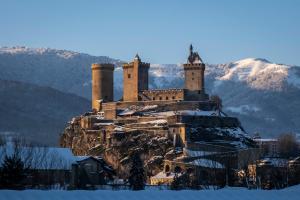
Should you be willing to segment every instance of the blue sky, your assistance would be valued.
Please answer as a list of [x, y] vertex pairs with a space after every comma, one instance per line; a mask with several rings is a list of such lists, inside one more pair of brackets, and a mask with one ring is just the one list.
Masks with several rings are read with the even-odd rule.
[[191, 42], [204, 61], [210, 63], [223, 63], [250, 57], [266, 58], [273, 62], [300, 65], [300, 0], [209, 0], [205, 1], [197, 0], [112, 0], [20, 0], [0, 0], [0, 46], [13, 46], [46, 47], [72, 50], [97, 55], [104, 55], [125, 60], [131, 60], [138, 51], [143, 60], [153, 63], [177, 63], [184, 62], [187, 56], [188, 47]]

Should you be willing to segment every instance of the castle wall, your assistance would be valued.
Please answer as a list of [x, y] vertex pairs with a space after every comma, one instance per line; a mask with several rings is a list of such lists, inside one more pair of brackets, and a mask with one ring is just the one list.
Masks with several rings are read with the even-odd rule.
[[92, 109], [100, 110], [99, 109], [99, 100], [103, 100], [105, 102], [113, 101], [113, 77], [114, 65], [112, 64], [92, 64]]
[[181, 119], [182, 123], [189, 123], [193, 125], [193, 126], [197, 126], [206, 128], [213, 127], [239, 127], [240, 125], [240, 123], [238, 119], [234, 117], [228, 117], [210, 116], [181, 116]]
[[145, 90], [141, 92], [140, 93], [141, 101], [161, 101], [180, 100], [184, 100], [184, 90], [182, 89], [163, 89], [159, 90]]
[[102, 109], [104, 113], [104, 118], [107, 119], [111, 120], [116, 119], [117, 115], [117, 107], [115, 102], [112, 102], [108, 103], [103, 103], [102, 105]]
[[[211, 110], [215, 107], [215, 103], [211, 101], [179, 101], [181, 102], [173, 101], [169, 101], [164, 100], [160, 101], [137, 101], [139, 102], [131, 101], [123, 102], [121, 101], [117, 102], [113, 102], [116, 104], [116, 108], [119, 109], [124, 109], [128, 108], [133, 105], [138, 106], [157, 105], [165, 110], [193, 110], [197, 109], [204, 110]], [[103, 103], [102, 105], [104, 108], [104, 106], [109, 103]]]

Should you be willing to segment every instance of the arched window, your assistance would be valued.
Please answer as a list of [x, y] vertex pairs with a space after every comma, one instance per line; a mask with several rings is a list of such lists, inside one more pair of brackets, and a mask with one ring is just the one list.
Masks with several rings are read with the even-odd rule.
[[168, 100], [168, 97], [166, 97], [166, 100]]

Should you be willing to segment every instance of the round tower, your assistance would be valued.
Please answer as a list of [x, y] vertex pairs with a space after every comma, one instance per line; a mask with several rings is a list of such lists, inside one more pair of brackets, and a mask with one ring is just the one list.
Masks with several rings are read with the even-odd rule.
[[99, 109], [100, 101], [107, 102], [113, 101], [113, 77], [114, 65], [112, 64], [92, 64], [92, 109], [100, 110]]

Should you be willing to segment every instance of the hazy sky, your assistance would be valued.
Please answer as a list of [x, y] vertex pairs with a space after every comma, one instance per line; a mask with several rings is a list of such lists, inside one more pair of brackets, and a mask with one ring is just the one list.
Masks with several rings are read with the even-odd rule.
[[0, 46], [13, 46], [46, 47], [72, 50], [97, 55], [104, 55], [125, 60], [131, 60], [138, 51], [143, 60], [153, 63], [179, 63], [186, 60], [189, 43], [193, 43], [204, 61], [210, 63], [223, 63], [249, 57], [258, 57], [268, 59], [272, 62], [300, 65], [300, 0], [210, 0], [204, 1], [196, 0], [116, 0], [5, 0], [0, 0]]

